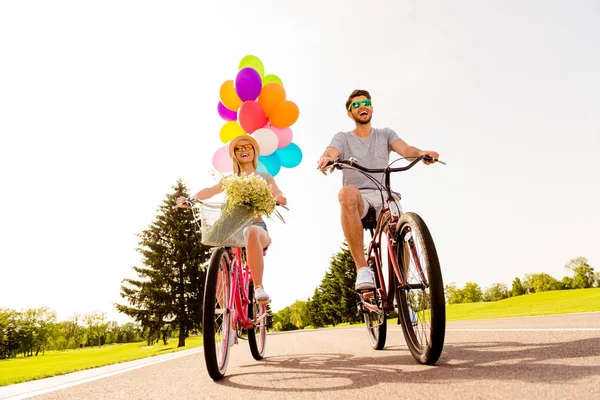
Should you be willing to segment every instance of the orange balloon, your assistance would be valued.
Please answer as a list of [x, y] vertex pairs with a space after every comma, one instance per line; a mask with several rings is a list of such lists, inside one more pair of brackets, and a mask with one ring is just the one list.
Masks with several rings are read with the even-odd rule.
[[286, 99], [286, 94], [285, 90], [281, 84], [274, 82], [266, 84], [263, 88], [258, 98], [258, 103], [262, 106], [266, 116], [270, 117], [276, 106], [280, 103]]
[[299, 110], [297, 106], [294, 102], [288, 100], [284, 100], [277, 105], [273, 111], [270, 120], [271, 124], [279, 128], [285, 128], [290, 126], [298, 120], [299, 114]]
[[220, 97], [221, 101], [226, 108], [230, 110], [237, 111], [240, 106], [241, 106], [242, 102], [239, 98], [235, 90], [234, 84], [234, 80], [227, 80], [221, 85], [220, 92]]

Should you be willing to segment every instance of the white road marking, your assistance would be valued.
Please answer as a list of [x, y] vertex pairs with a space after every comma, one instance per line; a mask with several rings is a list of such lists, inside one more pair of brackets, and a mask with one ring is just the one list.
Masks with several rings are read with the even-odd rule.
[[449, 328], [445, 331], [462, 332], [543, 332], [582, 331], [600, 331], [600, 328]]

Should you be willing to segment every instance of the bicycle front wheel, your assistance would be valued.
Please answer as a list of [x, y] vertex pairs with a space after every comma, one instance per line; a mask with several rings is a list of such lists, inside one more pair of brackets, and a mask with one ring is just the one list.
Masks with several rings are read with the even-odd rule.
[[212, 380], [219, 380], [223, 378], [226, 371], [230, 353], [230, 348], [229, 344], [235, 332], [232, 328], [233, 311], [228, 309], [232, 288], [232, 280], [231, 263], [227, 250], [223, 248], [217, 248], [213, 253], [210, 260], [205, 283], [202, 321], [204, 353], [207, 370]]
[[254, 329], [248, 329], [248, 340], [252, 356], [256, 360], [260, 360], [264, 357], [266, 344], [266, 336], [268, 325], [267, 307], [266, 303], [258, 303], [254, 297], [254, 287], [253, 283], [250, 283], [249, 290], [249, 297], [250, 303], [248, 309], [248, 316], [254, 325]]
[[431, 234], [424, 221], [417, 214], [409, 212], [402, 215], [398, 223], [398, 229], [395, 236], [396, 248], [395, 252], [403, 279], [403, 283], [398, 285], [396, 293], [398, 314], [407, 344], [414, 358], [420, 363], [430, 365], [435, 364], [441, 355], [445, 337], [445, 303], [443, 282], [438, 255]]

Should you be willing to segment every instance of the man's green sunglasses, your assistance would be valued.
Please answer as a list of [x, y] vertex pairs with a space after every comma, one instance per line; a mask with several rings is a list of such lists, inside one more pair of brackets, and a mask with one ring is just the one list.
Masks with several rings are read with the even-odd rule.
[[350, 105], [348, 108], [349, 111], [351, 108], [355, 109], [359, 108], [361, 104], [368, 107], [372, 105], [372, 103], [371, 99], [367, 99], [360, 101], [356, 101], [350, 104]]

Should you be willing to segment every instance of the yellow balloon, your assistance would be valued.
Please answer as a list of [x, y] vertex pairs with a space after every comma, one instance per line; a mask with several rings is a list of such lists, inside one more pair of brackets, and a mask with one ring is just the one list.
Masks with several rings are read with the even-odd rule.
[[242, 102], [239, 98], [235, 90], [234, 84], [234, 80], [227, 80], [221, 85], [220, 92], [220, 99], [224, 106], [230, 110], [237, 111], [240, 106], [241, 106]]
[[263, 87], [269, 83], [273, 83], [272, 82], [278, 83], [283, 86], [282, 80], [276, 75], [272, 74], [267, 74], [262, 80]]
[[248, 67], [252, 68], [258, 72], [261, 78], [262, 79], [264, 75], [264, 67], [262, 61], [257, 57], [253, 55], [246, 55], [240, 62], [238, 70], [239, 69], [240, 70], [244, 68]]
[[220, 131], [220, 139], [223, 143], [227, 143], [236, 137], [245, 134], [244, 130], [242, 128], [237, 121], [230, 121], [225, 123], [222, 127]]

